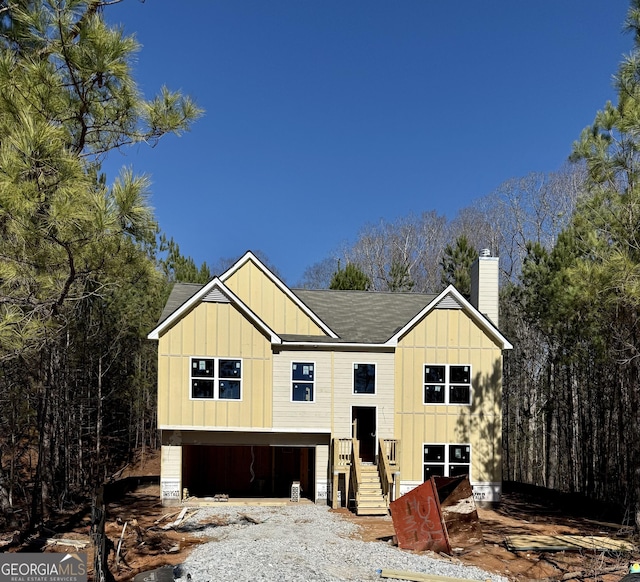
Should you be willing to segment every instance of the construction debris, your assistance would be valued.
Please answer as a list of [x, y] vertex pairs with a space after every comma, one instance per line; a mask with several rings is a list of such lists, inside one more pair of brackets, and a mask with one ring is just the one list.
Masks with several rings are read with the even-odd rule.
[[413, 572], [398, 570], [383, 569], [376, 572], [383, 578], [406, 580], [418, 582], [478, 582], [472, 580], [460, 578], [455, 578], [444, 576], [435, 575], [419, 572]]
[[179, 514], [175, 521], [172, 522], [161, 527], [164, 531], [172, 528], [176, 528], [195, 515], [199, 510], [192, 510], [190, 514], [186, 515], [190, 508], [184, 507]]
[[633, 544], [627, 541], [614, 539], [609, 537], [601, 536], [557, 535], [514, 535], [505, 537], [506, 547], [511, 551], [581, 551], [610, 552], [632, 552], [637, 549]]
[[264, 520], [258, 519], [243, 513], [238, 515], [240, 516], [239, 517], [248, 522], [255, 524], [259, 524], [263, 523]]
[[467, 476], [453, 478], [443, 477], [432, 477], [417, 487], [390, 504], [391, 515], [400, 548], [421, 551], [430, 550], [447, 554], [452, 554], [452, 542], [457, 547], [467, 548], [483, 544], [482, 533], [470, 483]]
[[56, 545], [73, 547], [78, 550], [86, 548], [89, 544], [89, 540], [83, 540], [63, 538], [49, 538], [46, 542], [46, 546]]

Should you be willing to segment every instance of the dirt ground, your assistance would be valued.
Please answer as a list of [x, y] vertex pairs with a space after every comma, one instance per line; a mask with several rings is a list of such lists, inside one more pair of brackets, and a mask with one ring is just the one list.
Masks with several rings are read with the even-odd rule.
[[[495, 507], [477, 507], [484, 543], [470, 548], [456, 548], [452, 556], [441, 555], [440, 558], [457, 561], [499, 574], [516, 581], [535, 580], [579, 580], [617, 582], [627, 571], [629, 561], [640, 561], [640, 551], [624, 555], [578, 552], [511, 552], [505, 545], [505, 536], [520, 534], [556, 534], [601, 535], [634, 541], [636, 547], [640, 547], [640, 540], [631, 538], [632, 530], [604, 519], [600, 521], [578, 516], [573, 512], [530, 494], [508, 492], [503, 495], [503, 501]], [[156, 482], [144, 484], [109, 503], [106, 525], [106, 534], [112, 546], [109, 556], [109, 567], [118, 582], [132, 579], [138, 573], [162, 566], [181, 564], [194, 546], [205, 541], [196, 533], [169, 526], [178, 517], [181, 507], [167, 508], [160, 505], [155, 463], [149, 462], [143, 472]], [[48, 551], [87, 551], [90, 564], [92, 560], [89, 533], [90, 515], [74, 520], [73, 526], [52, 533], [43, 550]], [[345, 519], [355, 522], [359, 527], [358, 537], [363, 540], [394, 543], [394, 529], [391, 517], [359, 517], [344, 509], [337, 512]], [[16, 551], [20, 548], [0, 548], [0, 551]], [[250, 518], [250, 506], [246, 512]]]
[[[511, 552], [504, 544], [505, 536], [517, 534], [556, 534], [601, 535], [617, 538], [630, 539], [631, 531], [619, 525], [566, 514], [554, 507], [548, 507], [538, 499], [524, 494], [507, 493], [499, 507], [478, 507], [478, 513], [485, 543], [471, 548], [457, 548], [453, 556], [440, 555], [442, 559], [457, 560], [468, 565], [474, 565], [491, 572], [498, 573], [513, 580], [593, 580], [607, 582], [617, 582], [627, 571], [629, 562], [640, 560], [640, 552], [630, 555], [608, 555], [600, 553], [568, 552]], [[127, 525], [120, 553], [119, 564], [115, 564], [115, 552], [111, 553], [110, 566], [117, 580], [129, 580], [137, 573], [164, 565], [176, 565], [184, 560], [194, 545], [205, 541], [194, 534], [181, 531], [180, 527], [162, 529], [176, 517], [180, 508], [165, 508], [159, 502], [159, 485], [147, 485], [127, 494], [121, 500], [110, 504], [106, 532], [116, 547], [126, 521]], [[394, 528], [390, 517], [357, 517], [346, 509], [336, 510], [343, 518], [355, 522], [359, 527], [358, 537], [366, 541], [380, 540], [393, 544]]]

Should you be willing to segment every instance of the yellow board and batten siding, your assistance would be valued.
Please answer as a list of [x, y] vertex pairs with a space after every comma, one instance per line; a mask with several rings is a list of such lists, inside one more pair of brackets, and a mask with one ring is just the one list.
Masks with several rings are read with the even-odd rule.
[[[272, 372], [270, 339], [232, 304], [202, 302], [177, 322], [159, 338], [158, 405], [158, 428], [199, 427], [221, 427], [272, 428]], [[192, 400], [190, 383], [191, 357], [216, 357], [242, 359], [241, 400]]]
[[261, 269], [252, 261], [248, 261], [224, 281], [226, 286], [242, 300], [265, 323], [278, 334], [292, 334], [325, 336], [325, 332]]
[[[400, 463], [403, 481], [419, 482], [423, 481], [423, 444], [467, 443], [471, 444], [471, 481], [493, 482], [502, 480], [500, 466], [502, 353], [501, 347], [490, 338], [463, 309], [435, 309], [399, 340], [395, 355], [395, 367], [398, 372], [395, 382], [395, 437], [402, 442]], [[424, 364], [449, 364], [470, 365], [472, 374], [472, 402], [471, 406], [451, 405], [424, 405]]]

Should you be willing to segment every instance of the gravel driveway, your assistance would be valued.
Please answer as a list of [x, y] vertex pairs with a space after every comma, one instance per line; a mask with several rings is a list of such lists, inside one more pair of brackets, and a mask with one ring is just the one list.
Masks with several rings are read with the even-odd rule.
[[365, 542], [349, 538], [357, 532], [358, 526], [329, 511], [327, 506], [302, 504], [279, 507], [237, 507], [227, 506], [202, 508], [185, 529], [212, 539], [194, 550], [177, 572], [182, 582], [237, 582], [272, 581], [276, 582], [311, 581], [326, 582], [383, 580], [376, 571], [380, 569], [402, 570], [483, 581], [506, 582], [506, 578], [471, 567], [402, 550], [386, 542]]

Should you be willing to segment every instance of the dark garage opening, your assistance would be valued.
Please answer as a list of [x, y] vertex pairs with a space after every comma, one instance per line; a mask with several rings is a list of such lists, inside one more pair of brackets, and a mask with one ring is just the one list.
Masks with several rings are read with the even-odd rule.
[[183, 486], [188, 489], [189, 495], [197, 497], [209, 497], [218, 494], [226, 494], [232, 497], [289, 497], [291, 493], [291, 486], [294, 481], [300, 481], [301, 497], [314, 500], [315, 469], [315, 448], [311, 447], [189, 445], [183, 447], [183, 459], [182, 464]]

